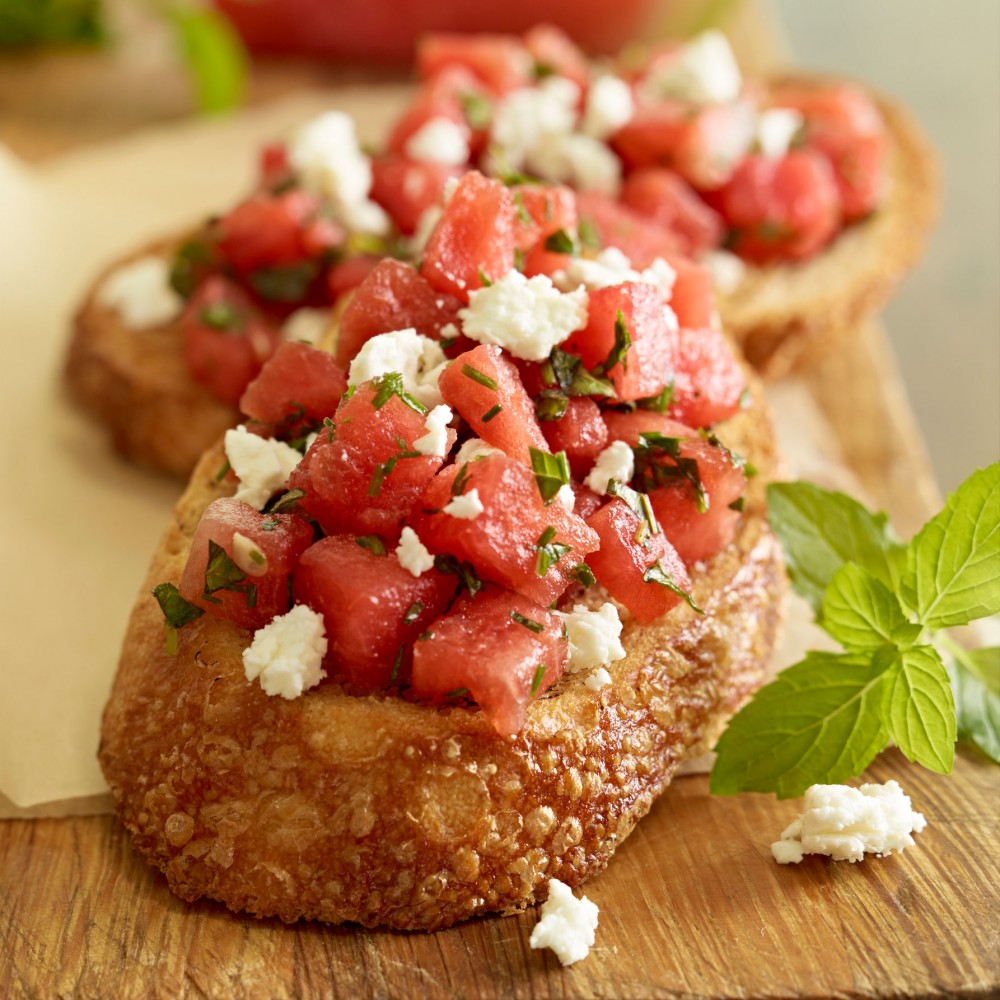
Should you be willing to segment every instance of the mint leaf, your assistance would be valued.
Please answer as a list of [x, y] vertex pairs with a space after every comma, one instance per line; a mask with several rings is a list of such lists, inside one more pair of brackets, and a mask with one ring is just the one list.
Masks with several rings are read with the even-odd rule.
[[822, 606], [821, 623], [824, 629], [850, 651], [873, 651], [887, 644], [910, 645], [921, 632], [921, 627], [908, 621], [895, 595], [881, 582], [865, 570], [851, 562], [839, 568], [830, 580]]
[[200, 4], [177, 2], [166, 6], [165, 13], [175, 26], [180, 47], [193, 79], [199, 111], [207, 113], [216, 113], [229, 110], [241, 104], [243, 100], [247, 76], [248, 59], [237, 32], [222, 14]]
[[837, 783], [861, 772], [887, 743], [888, 733], [882, 717], [886, 692], [885, 673], [892, 661], [880, 654], [871, 657], [811, 651], [804, 660], [784, 671], [734, 717], [716, 747], [717, 758], [711, 774], [710, 792], [725, 795], [748, 791], [775, 792], [780, 798], [797, 797], [815, 782]]
[[964, 624], [1000, 611], [1000, 462], [974, 473], [948, 498], [942, 511], [925, 525], [910, 543], [901, 587], [902, 595], [926, 627], [935, 628]]
[[819, 613], [824, 592], [835, 572], [846, 562], [855, 562], [892, 590], [894, 578], [893, 564], [903, 549], [892, 533], [885, 513], [874, 514], [846, 495], [803, 482], [769, 484], [768, 490], [769, 520], [784, 548], [790, 578], [794, 588]]
[[890, 735], [907, 758], [939, 773], [950, 773], [953, 765], [956, 734], [955, 705], [947, 671], [937, 651], [929, 646], [918, 646], [899, 653], [894, 666], [889, 672], [890, 684], [887, 716]]
[[[958, 735], [960, 739], [971, 741], [995, 762], [1000, 763], [1000, 693], [995, 690], [979, 676], [955, 663], [948, 666], [956, 706]], [[965, 656], [974, 657], [985, 669], [984, 676], [995, 681], [1000, 675], [1000, 648], [995, 647], [976, 651]]]

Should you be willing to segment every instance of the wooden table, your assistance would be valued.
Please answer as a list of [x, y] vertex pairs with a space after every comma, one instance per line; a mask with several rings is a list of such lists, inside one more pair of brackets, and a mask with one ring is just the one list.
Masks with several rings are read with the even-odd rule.
[[[133, 855], [122, 829], [112, 817], [5, 821], [0, 826], [0, 997], [382, 997], [983, 996], [1000, 994], [1000, 777], [984, 759], [963, 748], [949, 778], [929, 774], [889, 751], [871, 767], [870, 780], [897, 778], [929, 820], [915, 847], [900, 856], [853, 865], [809, 858], [800, 866], [778, 867], [767, 846], [793, 817], [797, 805], [755, 795], [712, 799], [704, 776], [679, 779], [616, 855], [608, 870], [584, 887], [601, 911], [596, 947], [586, 961], [564, 970], [550, 953], [531, 952], [526, 943], [537, 914], [475, 921], [434, 935], [385, 933], [244, 919], [211, 902], [188, 906], [171, 895], [161, 878]], [[178, 115], [186, 107], [186, 88], [160, 36], [134, 33], [136, 45], [101, 55], [27, 56], [0, 64], [0, 137], [29, 161], [124, 132], [136, 124]], [[853, 334], [853, 348], [831, 356], [806, 378], [862, 485], [907, 536], [935, 509], [940, 499], [885, 337], [875, 323]], [[274, 64], [257, 72], [253, 101], [331, 78], [324, 68]]]

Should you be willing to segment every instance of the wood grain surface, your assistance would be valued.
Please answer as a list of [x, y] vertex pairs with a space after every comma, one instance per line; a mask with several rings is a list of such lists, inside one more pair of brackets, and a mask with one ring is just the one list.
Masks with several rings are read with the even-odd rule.
[[932, 775], [889, 751], [871, 768], [871, 780], [897, 778], [929, 821], [914, 847], [900, 855], [853, 864], [812, 857], [795, 867], [774, 864], [768, 847], [795, 813], [798, 805], [751, 794], [728, 800], [708, 796], [705, 776], [680, 778], [628, 840], [604, 873], [588, 882], [584, 892], [601, 907], [596, 946], [586, 960], [563, 970], [551, 953], [531, 951], [527, 944], [537, 913], [476, 921], [429, 936], [245, 919], [211, 903], [183, 904], [134, 853], [113, 817], [5, 822], [0, 838], [0, 996], [97, 998], [498, 997], [938, 997], [995, 995], [1000, 979], [1000, 800], [995, 773], [963, 752], [951, 777]]
[[[0, 822], [0, 1000], [8, 998], [595, 997], [980, 997], [1000, 995], [1000, 776], [983, 758], [963, 750], [950, 777], [929, 774], [891, 751], [881, 756], [867, 776], [872, 780], [898, 779], [930, 824], [907, 853], [854, 865], [810, 857], [799, 866], [777, 866], [768, 848], [794, 816], [798, 805], [752, 794], [726, 800], [708, 796], [706, 777], [679, 778], [604, 871], [582, 890], [601, 908], [596, 945], [587, 960], [563, 970], [551, 953], [530, 951], [527, 941], [538, 914], [475, 921], [434, 935], [387, 933], [242, 918], [213, 903], [188, 905], [173, 897], [161, 878], [136, 857], [112, 816]], [[0, 138], [31, 160], [185, 113], [190, 96], [160, 32], [130, 13], [122, 24], [132, 43], [94, 54], [25, 56], [0, 62]], [[846, 460], [877, 504], [889, 510], [904, 537], [917, 528], [937, 504], [938, 493], [884, 335], [876, 323], [854, 334], [851, 349], [825, 358], [806, 378], [836, 432]], [[332, 79], [329, 69], [271, 64], [254, 75], [253, 101]], [[758, 65], [773, 65], [773, 39], [743, 4], [739, 31]]]

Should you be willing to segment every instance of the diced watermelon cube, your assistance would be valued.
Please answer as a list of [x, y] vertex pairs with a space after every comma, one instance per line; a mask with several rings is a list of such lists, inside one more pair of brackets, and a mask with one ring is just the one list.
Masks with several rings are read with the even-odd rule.
[[[558, 499], [544, 505], [532, 469], [507, 456], [491, 455], [460, 466], [451, 465], [441, 470], [427, 489], [413, 523], [420, 537], [433, 552], [446, 553], [472, 565], [480, 577], [517, 591], [543, 605], [550, 605], [572, 581], [572, 570], [597, 547], [597, 536], [580, 518], [566, 510]], [[468, 494], [475, 488], [484, 511], [473, 519], [462, 519], [443, 512], [456, 493]]]
[[414, 233], [422, 216], [427, 209], [440, 203], [445, 186], [450, 178], [459, 176], [462, 168], [434, 162], [417, 162], [400, 155], [389, 153], [372, 159], [373, 179], [370, 197], [388, 211], [400, 232], [409, 235]]
[[587, 519], [587, 523], [599, 536], [600, 548], [587, 559], [597, 581], [617, 600], [624, 604], [640, 624], [648, 624], [658, 619], [683, 599], [682, 591], [689, 591], [691, 584], [685, 566], [664, 533], [652, 534], [647, 524], [622, 500], [613, 498]]
[[474, 34], [432, 33], [424, 36], [417, 45], [416, 66], [418, 76], [422, 79], [429, 79], [448, 67], [456, 66], [466, 68], [495, 93], [500, 94], [532, 83], [532, 59], [518, 37], [510, 35], [484, 33]]
[[723, 333], [713, 328], [689, 329], [683, 327], [674, 334], [673, 370], [674, 386], [669, 415], [690, 427], [708, 427], [735, 414], [739, 410], [746, 383], [744, 373]]
[[227, 619], [244, 628], [254, 630], [264, 626], [275, 616], [288, 610], [288, 580], [299, 558], [313, 541], [312, 527], [303, 519], [293, 514], [264, 514], [233, 498], [221, 498], [212, 502], [204, 511], [195, 532], [179, 586], [182, 596], [213, 615]]
[[561, 677], [568, 658], [568, 643], [563, 637], [561, 620], [553, 613], [512, 591], [489, 587], [472, 598], [463, 595], [447, 614], [430, 624], [426, 638], [419, 639], [414, 646], [412, 692], [419, 697], [445, 701], [467, 694], [476, 702], [498, 733], [505, 736], [515, 735], [523, 727], [529, 705]]
[[678, 253], [682, 245], [680, 238], [656, 222], [647, 218], [611, 197], [597, 192], [578, 192], [577, 197], [577, 209], [581, 227], [592, 229], [601, 247], [615, 247], [622, 251], [637, 269], [644, 269], [656, 258]]
[[530, 464], [530, 447], [549, 450], [535, 416], [534, 406], [521, 381], [517, 367], [497, 346], [479, 345], [458, 356], [440, 376], [439, 386], [443, 399], [465, 419], [476, 435], [515, 459]]
[[570, 188], [562, 185], [532, 184], [521, 184], [510, 187], [516, 211], [515, 240], [517, 248], [525, 253], [537, 244], [542, 243], [552, 235], [562, 231], [572, 238], [576, 234], [577, 218], [576, 196]]
[[437, 290], [453, 295], [467, 304], [470, 292], [504, 276], [515, 267], [515, 206], [510, 192], [504, 184], [473, 171], [464, 175], [444, 209], [443, 215], [431, 235], [424, 252], [421, 273]]
[[541, 421], [540, 426], [551, 453], [565, 451], [574, 475], [582, 478], [606, 445], [608, 438], [607, 427], [602, 418], [597, 404], [588, 397], [575, 397], [568, 400], [565, 412], [559, 419]]
[[[432, 569], [415, 578], [400, 562], [390, 547], [384, 556], [360, 545], [354, 536], [330, 535], [310, 546], [301, 557], [293, 580], [295, 599], [323, 615], [329, 644], [325, 664], [329, 677], [363, 689], [383, 688], [405, 679], [411, 663], [411, 645], [444, 610], [455, 593], [456, 581]], [[362, 539], [370, 546], [378, 542], [371, 539]]]
[[[398, 537], [404, 519], [420, 501], [421, 495], [443, 462], [443, 458], [416, 453], [412, 443], [426, 433], [425, 414], [418, 412], [399, 396], [386, 391], [391, 386], [390, 375], [361, 384], [351, 396], [345, 395], [335, 416], [335, 429], [323, 429], [289, 479], [289, 488], [305, 490], [298, 506], [317, 520], [327, 534], [346, 533], [360, 535], [378, 533], [393, 541]], [[449, 441], [455, 441], [451, 430]]]
[[676, 276], [671, 292], [669, 303], [677, 318], [679, 325], [691, 329], [700, 329], [716, 325], [714, 292], [711, 273], [707, 268], [679, 254], [665, 254], [664, 259], [674, 271]]

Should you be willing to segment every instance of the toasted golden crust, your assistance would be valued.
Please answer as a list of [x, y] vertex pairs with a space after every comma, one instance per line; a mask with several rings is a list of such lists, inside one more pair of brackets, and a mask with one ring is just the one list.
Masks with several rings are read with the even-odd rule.
[[[827, 350], [838, 348], [841, 336], [882, 307], [900, 280], [920, 256], [938, 211], [940, 182], [937, 157], [914, 118], [895, 101], [869, 90], [881, 111], [889, 134], [888, 181], [884, 204], [870, 217], [847, 228], [822, 252], [806, 261], [748, 268], [745, 277], [732, 292], [719, 294], [718, 305], [725, 326], [752, 365], [766, 377], [778, 377], [818, 361]], [[821, 77], [789, 77], [775, 82], [811, 85], [834, 82]]]
[[98, 278], [76, 315], [64, 370], [64, 380], [73, 399], [109, 428], [115, 448], [133, 462], [182, 478], [188, 477], [203, 452], [228, 428], [238, 422], [238, 410], [219, 400], [191, 378], [183, 357], [181, 337], [177, 322], [139, 330], [128, 328], [116, 311], [99, 303], [99, 289], [109, 275], [127, 262], [151, 255], [170, 257], [180, 240], [165, 240], [150, 245], [111, 266]]
[[[388, 696], [351, 697], [334, 685], [322, 686], [293, 701], [267, 696], [244, 678], [241, 655], [251, 636], [228, 623], [205, 616], [182, 629], [177, 656], [166, 656], [161, 615], [149, 591], [158, 581], [178, 580], [201, 509], [225, 489], [212, 481], [222, 456], [216, 449], [201, 461], [155, 557], [130, 622], [117, 678], [104, 717], [100, 760], [122, 818], [142, 855], [165, 873], [172, 890], [188, 901], [205, 895], [252, 914], [431, 930], [483, 912], [514, 912], [533, 902], [540, 883], [554, 876], [573, 886], [601, 868], [668, 783], [680, 761], [711, 746], [729, 716], [761, 682], [779, 630], [784, 582], [778, 547], [763, 517], [763, 483], [755, 480], [735, 543], [696, 573], [695, 595], [704, 616], [682, 604], [650, 628], [626, 621], [622, 639], [629, 655], [609, 668], [613, 683], [595, 694], [579, 675], [568, 676], [529, 709], [527, 725], [514, 740], [500, 738], [475, 708], [438, 708]], [[760, 409], [738, 416], [725, 436], [766, 474], [773, 466], [770, 427]]]

